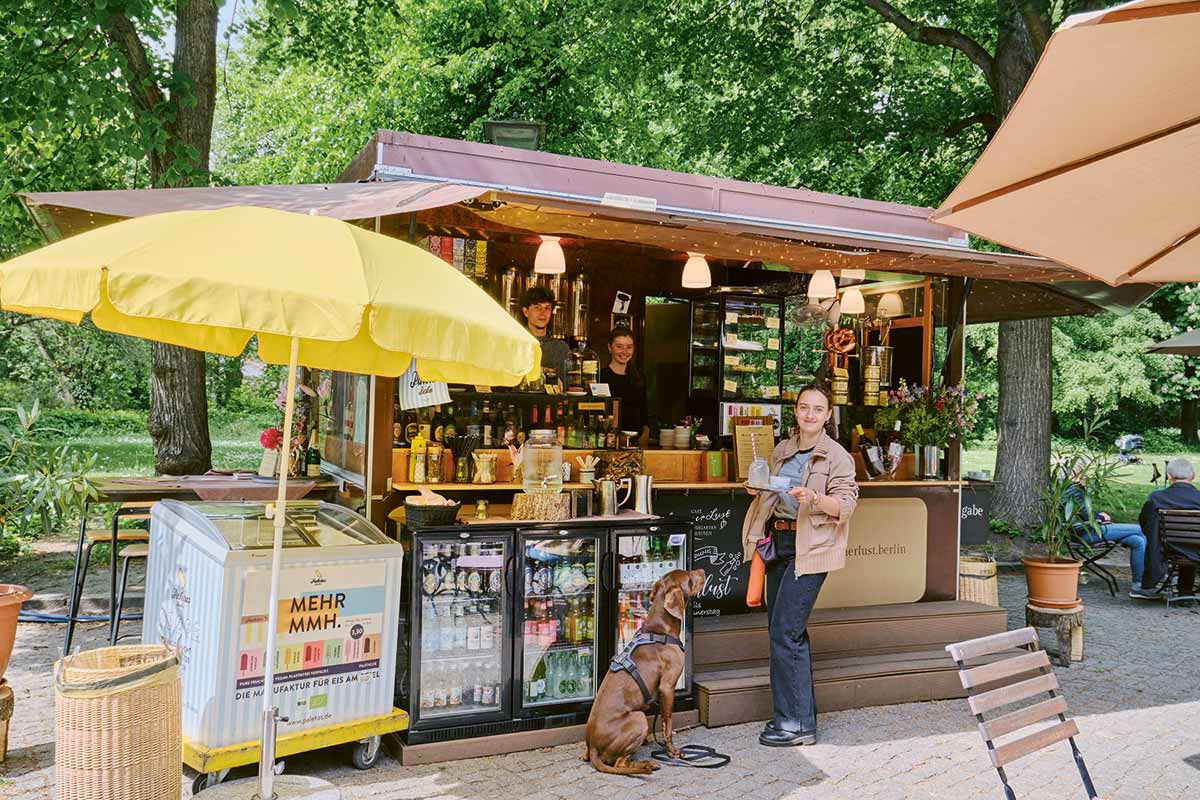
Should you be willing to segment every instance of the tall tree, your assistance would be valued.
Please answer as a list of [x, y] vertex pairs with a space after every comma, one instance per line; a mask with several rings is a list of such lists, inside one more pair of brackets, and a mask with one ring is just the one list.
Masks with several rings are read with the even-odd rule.
[[[951, 49], [964, 55], [985, 80], [990, 97], [982, 98], [977, 111], [947, 130], [953, 135], [972, 125], [981, 125], [990, 139], [1013, 106], [1030, 77], [1053, 29], [1065, 15], [1090, 7], [1092, 3], [1052, 3], [1047, 0], [996, 0], [990, 10], [974, 4], [926, 2], [920, 16], [904, 12], [897, 5], [883, 0], [858, 0], [915, 43]], [[1001, 322], [998, 346], [999, 395], [997, 442], [995, 514], [1023, 528], [1031, 528], [1041, 519], [1040, 494], [1048, 473], [1052, 422], [1052, 321], [1048, 318]], [[947, 20], [963, 15], [964, 7], [976, 13], [968, 22], [987, 37], [977, 36], [965, 25], [959, 28], [924, 22], [925, 17]], [[980, 41], [991, 41], [990, 49]]]

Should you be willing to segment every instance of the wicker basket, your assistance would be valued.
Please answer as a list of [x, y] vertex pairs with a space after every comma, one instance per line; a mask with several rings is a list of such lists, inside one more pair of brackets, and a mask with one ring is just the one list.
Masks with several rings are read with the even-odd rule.
[[160, 800], [181, 797], [181, 722], [179, 670], [177, 652], [168, 646], [114, 646], [87, 651], [55, 663], [56, 799], [61, 800]]
[[411, 527], [423, 527], [449, 525], [455, 522], [462, 505], [461, 501], [448, 505], [435, 505], [413, 504], [406, 501], [404, 505], [405, 511], [406, 524]]
[[960, 560], [959, 573], [959, 600], [968, 601], [999, 607], [997, 570], [995, 562], [984, 558], [963, 556]]

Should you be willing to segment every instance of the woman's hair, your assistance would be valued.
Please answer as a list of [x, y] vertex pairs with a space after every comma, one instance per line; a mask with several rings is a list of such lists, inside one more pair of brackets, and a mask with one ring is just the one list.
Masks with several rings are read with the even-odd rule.
[[799, 399], [805, 392], [812, 391], [818, 392], [824, 396], [831, 409], [833, 405], [833, 400], [832, 393], [827, 383], [814, 381], [802, 386], [797, 393], [797, 404]]
[[[607, 343], [610, 347], [618, 338], [627, 337], [636, 342], [633, 332], [629, 327], [622, 325], [618, 325], [610, 330], [607, 339]], [[641, 377], [632, 359], [626, 366], [626, 373], [633, 383], [640, 383]]]

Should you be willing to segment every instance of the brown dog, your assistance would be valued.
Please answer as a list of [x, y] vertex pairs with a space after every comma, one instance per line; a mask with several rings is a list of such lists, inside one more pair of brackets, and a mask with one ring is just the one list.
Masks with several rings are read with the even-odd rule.
[[[586, 751], [582, 758], [602, 773], [629, 775], [649, 774], [660, 766], [654, 761], [629, 761], [648, 736], [650, 726], [645, 712], [649, 707], [633, 677], [626, 671], [608, 671], [599, 688], [588, 719], [586, 731]], [[685, 664], [685, 653], [674, 644], [652, 643], [637, 647], [632, 657], [640, 676], [648, 689], [659, 701], [663, 725], [664, 746], [669, 754], [677, 758], [680, 752], [673, 744], [671, 718], [676, 684]], [[702, 590], [705, 579], [704, 570], [674, 570], [657, 581], [651, 592], [651, 607], [641, 631], [679, 637], [689, 598]]]

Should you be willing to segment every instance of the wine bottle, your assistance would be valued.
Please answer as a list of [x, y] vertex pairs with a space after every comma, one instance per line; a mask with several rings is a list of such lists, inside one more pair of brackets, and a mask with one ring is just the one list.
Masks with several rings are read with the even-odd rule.
[[887, 454], [893, 465], [893, 471], [898, 467], [904, 452], [904, 445], [900, 433], [902, 425], [902, 421], [897, 419], [894, 424], [892, 432], [888, 435], [885, 446]]
[[317, 431], [314, 427], [311, 431], [305, 460], [306, 468], [306, 476], [312, 478], [320, 477], [321, 473], [321, 455], [317, 443]]
[[452, 404], [448, 406], [443, 418], [443, 441], [448, 439], [457, 435], [457, 425], [454, 414], [454, 407]]

